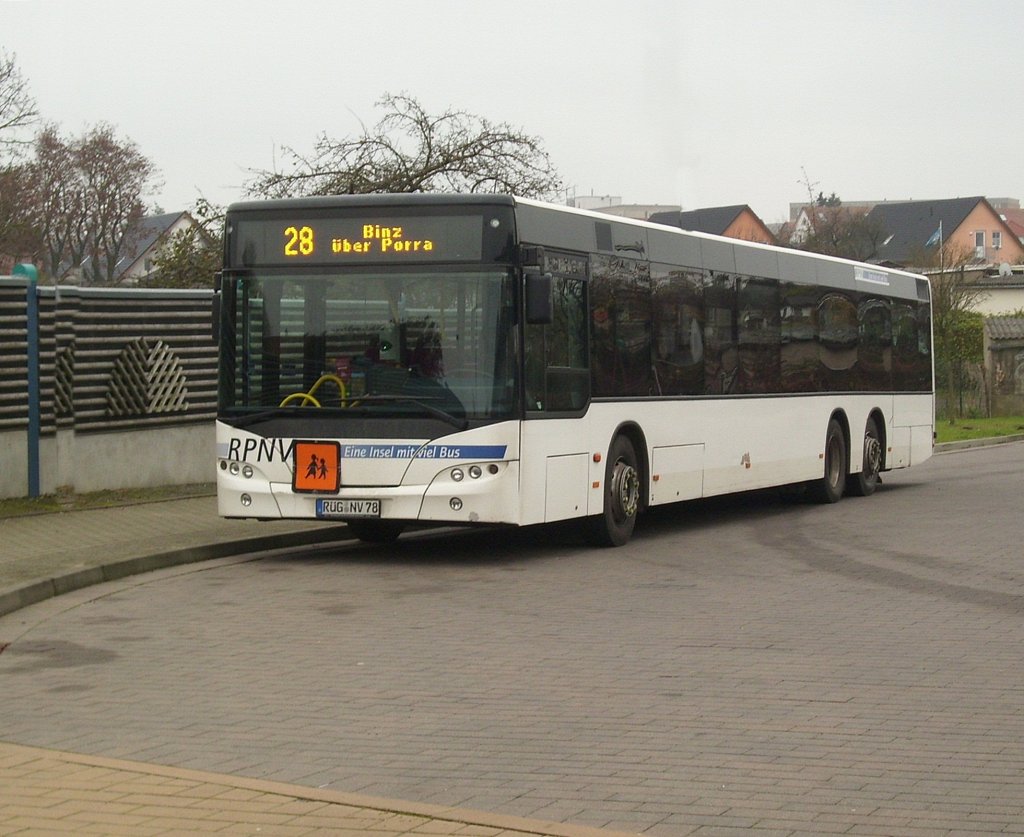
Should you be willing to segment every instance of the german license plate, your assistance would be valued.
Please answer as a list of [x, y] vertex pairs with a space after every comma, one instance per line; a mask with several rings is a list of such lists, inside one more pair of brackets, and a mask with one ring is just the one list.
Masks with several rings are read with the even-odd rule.
[[318, 498], [316, 502], [316, 518], [336, 519], [355, 518], [380, 518], [380, 499], [350, 499]]

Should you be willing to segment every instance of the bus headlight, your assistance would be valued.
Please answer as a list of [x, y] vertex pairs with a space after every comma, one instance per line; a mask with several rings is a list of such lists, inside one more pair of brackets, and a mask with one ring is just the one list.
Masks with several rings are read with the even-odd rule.
[[452, 510], [457, 512], [461, 510], [463, 506], [463, 502], [459, 497], [454, 497], [450, 499], [449, 503]]
[[482, 473], [480, 466], [476, 465], [471, 465], [468, 470], [469, 476], [473, 479], [478, 479], [481, 477]]
[[231, 475], [236, 476], [239, 474], [240, 468], [238, 461], [232, 461], [229, 466], [229, 470]]
[[247, 464], [242, 467], [242, 473], [243, 477], [249, 479], [253, 477], [254, 471], [251, 465]]
[[451, 471], [451, 477], [453, 481], [457, 482], [461, 482], [464, 478], [464, 473], [460, 468], [456, 468]]

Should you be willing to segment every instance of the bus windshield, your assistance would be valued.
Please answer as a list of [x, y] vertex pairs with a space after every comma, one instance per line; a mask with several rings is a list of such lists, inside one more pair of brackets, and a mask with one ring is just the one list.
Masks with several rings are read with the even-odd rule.
[[337, 414], [399, 416], [429, 415], [463, 422], [509, 418], [518, 405], [518, 370], [512, 275], [507, 269], [459, 270], [437, 267], [404, 272], [382, 269], [340, 273], [281, 271], [224, 273], [220, 402], [220, 416], [230, 420], [311, 407], [336, 410]]

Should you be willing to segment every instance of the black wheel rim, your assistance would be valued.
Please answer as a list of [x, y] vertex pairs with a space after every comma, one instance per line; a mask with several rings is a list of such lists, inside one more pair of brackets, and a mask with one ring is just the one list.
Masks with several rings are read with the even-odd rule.
[[632, 517], [636, 514], [639, 502], [639, 477], [636, 468], [630, 463], [621, 459], [615, 463], [613, 473], [611, 490], [612, 494], [612, 512], [617, 522], [622, 522]]
[[874, 479], [878, 474], [881, 468], [882, 451], [880, 441], [873, 435], [869, 434], [865, 436], [864, 445], [864, 453], [863, 468], [864, 476], [870, 480]]

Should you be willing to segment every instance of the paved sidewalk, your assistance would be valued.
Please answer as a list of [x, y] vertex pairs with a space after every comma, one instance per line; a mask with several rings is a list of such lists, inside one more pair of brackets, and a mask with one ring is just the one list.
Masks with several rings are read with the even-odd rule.
[[248, 552], [333, 541], [349, 537], [344, 525], [302, 521], [226, 520], [218, 517], [215, 496], [201, 496], [116, 507], [19, 516], [0, 519], [0, 616], [50, 597], [96, 583], [164, 567]]
[[[0, 741], [0, 835], [66, 832], [145, 835], [206, 831], [273, 834], [476, 835], [609, 835], [608, 831], [403, 801], [381, 799], [237, 777], [27, 747]], [[347, 539], [344, 525], [293, 521], [262, 522], [220, 519], [213, 495], [109, 508], [0, 518], [0, 616], [71, 590], [159, 568], [249, 552]]]
[[119, 835], [157, 835], [191, 833], [294, 835], [374, 835], [380, 837], [403, 835], [553, 835], [557, 837], [608, 837], [612, 832], [454, 808], [378, 799], [359, 795], [106, 758], [71, 754], [0, 742], [0, 835], [65, 833]]

